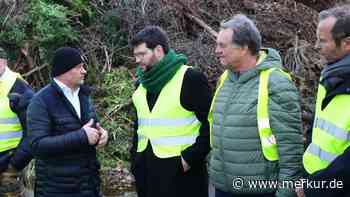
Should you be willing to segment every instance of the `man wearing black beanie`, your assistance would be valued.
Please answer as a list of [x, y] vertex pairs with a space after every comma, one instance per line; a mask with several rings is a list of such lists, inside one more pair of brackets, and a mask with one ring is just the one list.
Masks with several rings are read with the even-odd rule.
[[52, 68], [51, 75], [52, 77], [56, 77], [68, 71], [77, 65], [83, 63], [79, 50], [78, 50], [74, 48], [66, 47], [62, 47], [56, 51], [52, 62]]
[[90, 99], [88, 89], [83, 84], [86, 73], [80, 51], [74, 48], [67, 47], [63, 47], [55, 51], [54, 57], [52, 63], [51, 75], [53, 78], [52, 82], [37, 93], [28, 108], [28, 131], [31, 141], [31, 146], [36, 162], [36, 172], [35, 197], [58, 196], [56, 197], [65, 196], [78, 197], [82, 196], [91, 197], [101, 197], [99, 172], [100, 164], [96, 157], [96, 148], [102, 147], [107, 143], [108, 135], [107, 131], [102, 128], [98, 122], [95, 111]]

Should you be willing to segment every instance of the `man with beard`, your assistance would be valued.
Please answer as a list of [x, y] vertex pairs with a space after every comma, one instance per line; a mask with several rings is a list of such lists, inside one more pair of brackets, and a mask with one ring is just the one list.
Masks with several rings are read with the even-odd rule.
[[[350, 4], [322, 11], [319, 15], [319, 23], [317, 29], [317, 47], [327, 63], [321, 74], [316, 103], [315, 117], [312, 132], [312, 140], [304, 154], [303, 161], [305, 170], [309, 176], [310, 181], [323, 181], [327, 184], [322, 188], [311, 188], [307, 185], [304, 185], [305, 193], [307, 197], [319, 196], [336, 197], [350, 196], [349, 184], [350, 172], [349, 168], [350, 160], [350, 110], [348, 109], [350, 101], [350, 12]], [[332, 181], [340, 184], [339, 188], [329, 188]]]
[[136, 61], [139, 66], [137, 70], [138, 86], [132, 97], [133, 102], [137, 112], [137, 118], [136, 129], [132, 151], [132, 172], [135, 176], [137, 192], [139, 197], [189, 197], [198, 196], [203, 197], [208, 196], [208, 186], [205, 159], [210, 149], [209, 142], [209, 127], [207, 116], [210, 107], [211, 97], [210, 89], [205, 76], [186, 65], [187, 60], [185, 56], [177, 53], [169, 47], [167, 35], [161, 28], [154, 26], [148, 26], [135, 35], [131, 43]]

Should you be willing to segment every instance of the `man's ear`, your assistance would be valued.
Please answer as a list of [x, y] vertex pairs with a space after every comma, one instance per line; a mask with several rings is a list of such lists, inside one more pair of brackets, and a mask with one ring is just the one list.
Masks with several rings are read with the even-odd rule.
[[156, 49], [158, 53], [163, 53], [164, 54], [165, 53], [163, 47], [161, 45], [157, 45], [155, 48], [155, 51]]
[[165, 54], [163, 47], [161, 45], [157, 45], [154, 49], [156, 57], [159, 59], [163, 58]]
[[342, 40], [342, 43], [345, 50], [349, 53], [350, 53], [350, 36], [347, 37]]
[[241, 50], [242, 50], [244, 55], [248, 54], [252, 54], [251, 53], [247, 45], [242, 47], [241, 46]]

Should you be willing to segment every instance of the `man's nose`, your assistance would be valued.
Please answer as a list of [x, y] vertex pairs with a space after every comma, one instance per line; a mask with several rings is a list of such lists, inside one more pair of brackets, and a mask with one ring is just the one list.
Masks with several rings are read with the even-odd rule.
[[314, 47], [316, 50], [320, 50], [321, 48], [320, 42], [318, 41], [317, 40], [314, 46]]
[[215, 55], [219, 55], [221, 52], [220, 48], [218, 47], [216, 47], [215, 50]]
[[86, 74], [87, 72], [85, 68], [83, 67], [81, 71], [82, 74]]
[[141, 59], [142, 58], [136, 57], [135, 56], [135, 61], [137, 64], [140, 63]]

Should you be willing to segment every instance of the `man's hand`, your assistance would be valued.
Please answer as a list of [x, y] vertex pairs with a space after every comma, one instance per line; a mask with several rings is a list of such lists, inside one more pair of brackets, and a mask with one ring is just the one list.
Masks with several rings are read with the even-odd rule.
[[187, 163], [183, 158], [184, 157], [181, 157], [181, 161], [184, 172], [187, 172], [190, 168], [190, 167]]
[[100, 148], [106, 145], [108, 140], [108, 132], [104, 129], [101, 127], [99, 123], [96, 124], [97, 130], [98, 130], [100, 134], [100, 138], [97, 145], [97, 148]]
[[94, 145], [98, 142], [100, 137], [99, 132], [98, 130], [92, 127], [92, 126], [94, 122], [94, 120], [92, 119], [90, 119], [89, 122], [84, 125], [83, 128], [88, 138], [88, 141], [90, 145]]

